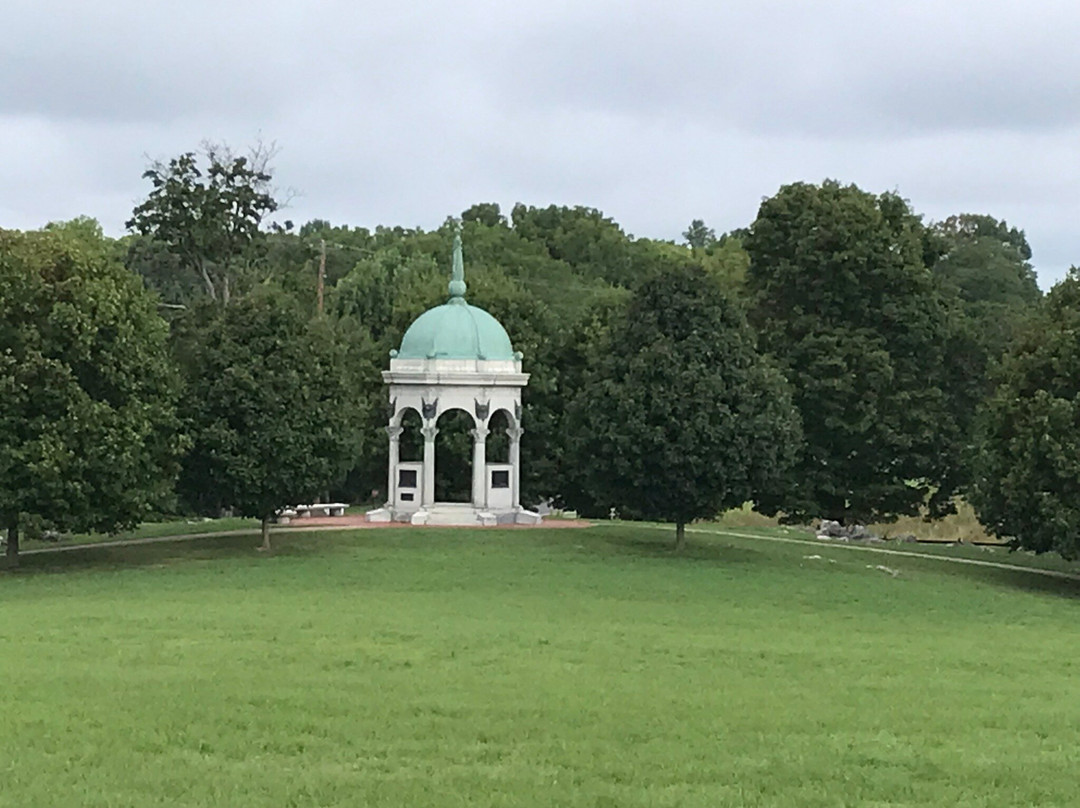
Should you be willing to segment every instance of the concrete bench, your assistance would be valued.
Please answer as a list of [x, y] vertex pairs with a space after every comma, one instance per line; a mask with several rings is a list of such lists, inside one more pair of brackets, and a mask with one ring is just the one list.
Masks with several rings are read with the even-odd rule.
[[348, 503], [317, 503], [308, 505], [299, 505], [283, 509], [278, 512], [276, 520], [278, 524], [289, 524], [294, 518], [304, 518], [314, 516], [344, 516]]
[[318, 503], [309, 505], [299, 505], [294, 508], [298, 517], [317, 516], [343, 516], [348, 505], [345, 503]]

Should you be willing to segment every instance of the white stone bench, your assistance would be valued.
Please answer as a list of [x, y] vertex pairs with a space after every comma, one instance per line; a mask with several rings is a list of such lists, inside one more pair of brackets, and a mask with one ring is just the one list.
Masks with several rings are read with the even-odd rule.
[[317, 503], [308, 505], [298, 505], [278, 511], [276, 522], [280, 524], [288, 524], [295, 518], [304, 518], [314, 516], [343, 516], [348, 507], [348, 503]]
[[346, 503], [317, 503], [315, 504], [294, 506], [298, 517], [317, 516], [343, 516], [348, 506]]

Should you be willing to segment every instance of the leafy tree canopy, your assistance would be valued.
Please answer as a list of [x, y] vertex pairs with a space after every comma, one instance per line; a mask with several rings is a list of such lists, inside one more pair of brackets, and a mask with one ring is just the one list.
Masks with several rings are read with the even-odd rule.
[[971, 499], [982, 524], [995, 535], [1013, 540], [1016, 546], [1040, 552], [1055, 550], [1067, 558], [1080, 558], [1080, 271], [1075, 269], [1048, 294], [1044, 309], [1028, 325], [1004, 359], [995, 377], [999, 384], [979, 416], [977, 442]]
[[496, 203], [478, 203], [465, 210], [462, 214], [462, 218], [463, 222], [477, 222], [488, 227], [504, 227], [508, 225], [506, 217], [501, 214], [500, 206]]
[[932, 226], [933, 235], [937, 240], [940, 256], [933, 266], [934, 272], [968, 304], [998, 304], [1007, 308], [1028, 306], [1038, 301], [1040, 295], [1034, 270], [1029, 262], [1032, 254], [1023, 231], [1008, 227], [1007, 223], [984, 215], [963, 214], [951, 217]]
[[586, 490], [595, 503], [614, 506], [627, 515], [676, 522], [677, 546], [683, 546], [685, 524], [752, 500], [776, 484], [798, 447], [798, 420], [781, 375], [757, 354], [753, 335], [740, 309], [700, 267], [681, 267], [658, 274], [643, 284], [631, 299], [623, 321], [615, 327], [599, 361], [569, 405], [567, 427], [575, 447], [574, 459], [583, 472]]
[[[979, 406], [993, 391], [992, 370], [1037, 306], [1041, 296], [1030, 262], [1031, 250], [1022, 231], [990, 216], [963, 214], [933, 225], [927, 233], [932, 249], [932, 268], [950, 305], [950, 336], [947, 352], [950, 379], [947, 391], [952, 411], [960, 432], [969, 446], [973, 440], [974, 416]], [[963, 463], [956, 467], [955, 484], [965, 489], [970, 481], [970, 464]]]
[[[226, 305], [247, 272], [261, 258], [265, 235], [262, 225], [266, 217], [280, 207], [271, 187], [272, 176], [269, 164], [275, 150], [259, 144], [246, 155], [237, 155], [225, 146], [205, 143], [200, 153], [187, 152], [165, 162], [154, 162], [142, 175], [153, 185], [148, 198], [135, 208], [127, 228], [163, 247], [182, 270], [198, 274], [210, 299]], [[149, 259], [137, 253], [131, 257], [133, 265], [139, 269]]]
[[693, 219], [687, 230], [682, 233], [683, 237], [687, 244], [694, 250], [703, 250], [716, 242], [716, 235], [714, 229], [707, 227], [703, 219]]
[[586, 207], [550, 206], [544, 209], [519, 204], [514, 206], [511, 217], [513, 230], [527, 241], [543, 245], [551, 257], [570, 266], [577, 275], [591, 279], [600, 279], [611, 284], [631, 287], [650, 274], [647, 266], [649, 251], [646, 245], [636, 245], [634, 240], [626, 234], [618, 224], [598, 210]]
[[958, 462], [962, 441], [948, 408], [945, 391], [947, 312], [923, 259], [924, 230], [918, 218], [896, 194], [873, 195], [829, 180], [820, 186], [802, 183], [786, 186], [763, 203], [745, 243], [751, 259], [748, 280], [764, 349], [778, 358], [794, 388], [807, 445], [782, 493], [762, 503], [767, 512], [781, 511], [791, 520], [826, 517], [843, 521], [874, 521], [917, 512], [928, 499], [934, 511], [950, 504], [949, 472]]
[[155, 310], [154, 301], [116, 259], [116, 251], [91, 220], [78, 220], [31, 234], [0, 230], [0, 429], [0, 518], [9, 535], [8, 556], [17, 561], [19, 530], [24, 523], [66, 530], [114, 530], [135, 525], [170, 497], [180, 446], [174, 409], [177, 386], [166, 348], [167, 328]]
[[185, 500], [207, 513], [226, 508], [263, 520], [264, 546], [269, 547], [268, 521], [284, 506], [312, 500], [340, 480], [361, 452], [365, 408], [345, 345], [324, 318], [312, 319], [294, 300], [266, 287], [222, 310], [204, 308], [192, 315], [194, 332], [185, 369], [187, 388], [181, 405], [194, 444], [184, 462], [180, 483]]

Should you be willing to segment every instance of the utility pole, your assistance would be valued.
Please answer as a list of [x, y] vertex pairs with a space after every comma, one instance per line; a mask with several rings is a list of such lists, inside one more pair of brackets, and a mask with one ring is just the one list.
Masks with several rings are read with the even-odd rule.
[[317, 313], [322, 316], [324, 309], [324, 287], [326, 256], [326, 242], [323, 237], [320, 241], [320, 256], [317, 286]]

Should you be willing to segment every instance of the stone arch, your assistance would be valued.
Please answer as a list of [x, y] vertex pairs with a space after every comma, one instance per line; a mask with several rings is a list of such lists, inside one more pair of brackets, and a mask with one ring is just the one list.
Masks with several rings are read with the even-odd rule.
[[509, 436], [506, 430], [514, 426], [513, 414], [505, 408], [500, 408], [491, 413], [486, 425], [488, 430], [486, 445], [486, 461], [490, 463], [506, 463], [510, 462]]
[[389, 422], [389, 426], [401, 426], [404, 418], [413, 412], [418, 418], [422, 418], [419, 408], [410, 404], [397, 405], [396, 400], [390, 405], [393, 410]]
[[422, 461], [424, 440], [422, 432], [423, 421], [419, 411], [412, 407], [403, 407], [394, 417], [393, 425], [401, 428], [399, 439], [399, 461]]
[[460, 407], [447, 407], [438, 414], [435, 420], [438, 433], [435, 439], [435, 481], [434, 498], [436, 502], [472, 502], [474, 429], [477, 427], [473, 414]]

